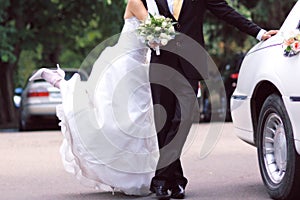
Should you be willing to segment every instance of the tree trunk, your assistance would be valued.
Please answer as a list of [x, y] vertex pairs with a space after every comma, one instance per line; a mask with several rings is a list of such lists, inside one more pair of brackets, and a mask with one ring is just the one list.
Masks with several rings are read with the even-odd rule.
[[14, 83], [13, 79], [14, 65], [12, 64], [4, 63], [0, 63], [1, 67], [0, 89], [0, 127], [3, 128], [10, 128], [14, 127], [17, 123], [16, 113], [16, 109], [13, 102], [14, 90]]

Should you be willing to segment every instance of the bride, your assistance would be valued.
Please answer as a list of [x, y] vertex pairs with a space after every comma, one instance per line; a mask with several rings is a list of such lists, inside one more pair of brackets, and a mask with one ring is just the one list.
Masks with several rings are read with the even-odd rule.
[[65, 169], [76, 176], [82, 184], [106, 191], [120, 191], [130, 195], [148, 195], [151, 178], [154, 176], [159, 153], [153, 116], [153, 107], [151, 98], [150, 85], [148, 77], [149, 65], [148, 47], [137, 39], [135, 32], [141, 21], [147, 18], [148, 13], [145, 7], [147, 5], [149, 11], [157, 12], [154, 0], [128, 0], [124, 16], [125, 22], [117, 44], [112, 47], [108, 47], [103, 51], [94, 64], [91, 74], [87, 82], [81, 82], [77, 73], [68, 81], [64, 81], [64, 73], [58, 66], [58, 70], [41, 69], [29, 79], [32, 80], [42, 78], [61, 90], [62, 104], [57, 107], [57, 115], [60, 120], [61, 130], [64, 137], [60, 150]]

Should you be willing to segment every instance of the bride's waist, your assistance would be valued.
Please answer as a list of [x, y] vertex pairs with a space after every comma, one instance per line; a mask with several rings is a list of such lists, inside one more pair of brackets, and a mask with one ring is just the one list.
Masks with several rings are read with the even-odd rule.
[[142, 49], [136, 49], [128, 51], [128, 53], [132, 59], [137, 60], [137, 61], [142, 63], [146, 63], [148, 59], [148, 48], [144, 48]]

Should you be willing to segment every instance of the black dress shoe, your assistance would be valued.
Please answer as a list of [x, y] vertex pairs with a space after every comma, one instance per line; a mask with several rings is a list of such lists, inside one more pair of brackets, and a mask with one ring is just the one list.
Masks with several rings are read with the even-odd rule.
[[149, 190], [151, 191], [149, 192], [155, 193], [155, 189], [152, 185]]
[[154, 189], [156, 194], [156, 198], [159, 200], [169, 200], [170, 198], [170, 196], [168, 192], [168, 189], [162, 186], [160, 186], [152, 188]]
[[176, 199], [184, 199], [185, 195], [185, 190], [181, 185], [177, 185], [177, 186], [172, 188], [171, 191], [171, 198]]

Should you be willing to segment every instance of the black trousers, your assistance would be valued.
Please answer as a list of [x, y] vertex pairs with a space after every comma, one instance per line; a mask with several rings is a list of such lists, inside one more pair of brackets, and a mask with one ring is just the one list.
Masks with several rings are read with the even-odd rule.
[[151, 88], [154, 107], [154, 115], [158, 141], [160, 152], [160, 156], [155, 175], [151, 182], [151, 187], [163, 186], [170, 189], [175, 186], [178, 185], [185, 187], [188, 181], [184, 176], [180, 158], [181, 153], [193, 121], [193, 117], [196, 110], [197, 102], [196, 96], [198, 88], [198, 80], [189, 80], [186, 78], [179, 78], [175, 76], [169, 79], [161, 81], [160, 84], [155, 83], [151, 83]]

